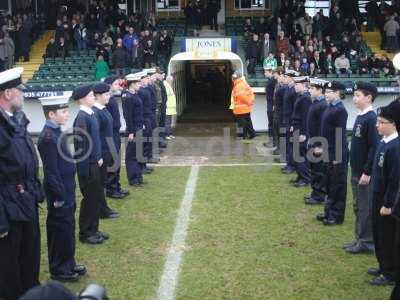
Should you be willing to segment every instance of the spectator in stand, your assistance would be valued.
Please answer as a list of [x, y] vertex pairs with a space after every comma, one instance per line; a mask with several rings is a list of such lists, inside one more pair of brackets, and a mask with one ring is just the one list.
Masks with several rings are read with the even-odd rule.
[[309, 75], [311, 77], [317, 77], [320, 73], [313, 62], [310, 62], [309, 66], [309, 70], [307, 75]]
[[110, 71], [109, 70], [108, 64], [104, 61], [104, 59], [102, 55], [99, 55], [96, 62], [95, 71], [95, 77], [97, 81], [101, 80], [109, 76]]
[[111, 53], [111, 47], [115, 44], [110, 36], [108, 31], [105, 31], [103, 34], [103, 36], [101, 42], [103, 46], [108, 52], [109, 53]]
[[143, 50], [143, 58], [144, 66], [145, 68], [149, 68], [155, 66], [156, 64], [155, 48], [151, 39], [148, 39], [146, 45]]
[[350, 63], [348, 58], [346, 57], [345, 53], [343, 53], [338, 57], [336, 58], [334, 63], [335, 67], [335, 70], [338, 75], [341, 74], [351, 74], [352, 72], [350, 67]]
[[262, 48], [261, 50], [262, 45], [259, 39], [257, 34], [254, 34], [252, 39], [251, 41], [248, 45], [246, 53], [246, 61], [248, 62], [248, 66], [247, 69], [248, 73], [252, 75], [255, 74], [255, 67], [261, 60], [262, 52], [261, 54]]
[[6, 60], [8, 59], [7, 54], [7, 50], [4, 41], [4, 34], [1, 30], [0, 33], [0, 72], [4, 71], [5, 70]]
[[382, 62], [378, 57], [376, 54], [377, 53], [372, 53], [372, 54], [369, 58], [369, 63], [368, 61], [369, 66], [369, 70], [371, 74], [379, 74], [381, 69], [383, 66]]
[[264, 17], [261, 17], [255, 27], [255, 33], [259, 35], [260, 36], [262, 36], [268, 32], [268, 25], [265, 21]]
[[264, 36], [263, 44], [262, 49], [262, 56], [265, 58], [267, 58], [271, 52], [275, 57], [276, 51], [276, 45], [274, 40], [270, 39], [270, 37], [269, 33], [265, 33]]
[[283, 52], [279, 54], [279, 59], [278, 57], [277, 63], [279, 67], [283, 67], [285, 65], [286, 57], [285, 52], [284, 54]]
[[334, 74], [335, 72], [335, 68], [334, 61], [332, 57], [332, 54], [328, 53], [325, 60], [325, 64], [324, 69], [327, 75], [328, 74]]
[[268, 56], [264, 58], [263, 65], [264, 70], [276, 70], [278, 66], [276, 58], [274, 57], [274, 53], [270, 52]]
[[51, 38], [46, 48], [45, 58], [54, 58], [58, 56], [58, 47], [56, 43], [54, 38]]
[[29, 61], [29, 53], [31, 45], [31, 43], [30, 32], [25, 29], [21, 23], [17, 23], [16, 34], [16, 39], [18, 47], [16, 47], [17, 51], [18, 51], [17, 54], [16, 61], [18, 61], [20, 57], [23, 57], [25, 62]]
[[308, 58], [303, 58], [300, 66], [300, 73], [304, 75], [309, 75], [310, 69], [310, 65], [307, 59]]
[[158, 40], [157, 46], [157, 50], [159, 65], [166, 69], [168, 62], [167, 60], [170, 54], [171, 50], [172, 42], [166, 30], [163, 30], [161, 34], [159, 35]]
[[74, 39], [77, 46], [77, 50], [79, 51], [83, 51], [87, 49], [87, 45], [88, 37], [87, 30], [84, 24], [82, 22], [74, 32]]
[[64, 37], [64, 27], [62, 21], [63, 20], [58, 19], [56, 22], [55, 36], [55, 40], [58, 41], [62, 37]]
[[117, 40], [115, 49], [114, 50], [112, 54], [112, 66], [115, 70], [117, 75], [120, 76], [125, 76], [124, 68], [129, 64], [129, 55], [125, 48], [123, 46], [123, 42], [121, 38]]
[[289, 41], [287, 37], [286, 39], [284, 32], [282, 31], [279, 32], [278, 38], [276, 42], [277, 52], [279, 56], [281, 54], [279, 53], [284, 53], [287, 58], [289, 51]]
[[271, 30], [272, 38], [276, 40], [277, 40], [280, 34], [280, 32], [286, 32], [287, 28], [286, 28], [285, 24], [282, 23], [282, 19], [279, 17], [277, 17], [275, 22], [272, 23]]
[[255, 29], [251, 22], [251, 19], [249, 18], [248, 17], [245, 21], [244, 28], [243, 26], [244, 37], [246, 38], [250, 38], [253, 33], [255, 33]]
[[64, 37], [61, 37], [57, 46], [57, 57], [60, 57], [64, 59], [68, 56], [68, 46], [66, 45]]
[[389, 52], [395, 52], [399, 47], [398, 48], [397, 34], [400, 28], [399, 23], [395, 20], [394, 16], [390, 16], [388, 21], [386, 22], [384, 26], [384, 30], [386, 35], [386, 47]]
[[6, 53], [6, 55], [7, 59], [6, 59], [4, 67], [6, 70], [12, 68], [13, 64], [14, 64], [15, 46], [14, 42], [10, 36], [8, 31], [5, 31], [3, 41], [6, 48], [7, 55]]
[[379, 8], [377, 4], [376, 0], [370, 0], [366, 5], [365, 10], [366, 8], [367, 16], [367, 32], [370, 31], [374, 31], [376, 23], [377, 23], [377, 19], [380, 13]]

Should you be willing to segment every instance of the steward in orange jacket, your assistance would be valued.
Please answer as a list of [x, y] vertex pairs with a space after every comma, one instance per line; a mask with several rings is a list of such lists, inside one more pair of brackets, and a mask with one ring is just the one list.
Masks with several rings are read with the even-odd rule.
[[252, 89], [248, 84], [245, 79], [240, 73], [241, 72], [236, 71], [232, 76], [233, 84], [233, 88], [231, 96], [231, 104], [230, 109], [232, 109], [237, 121], [239, 129], [243, 132], [243, 139], [247, 140], [255, 138], [255, 131], [253, 127], [250, 114], [252, 110], [254, 102], [255, 97], [254, 93]]

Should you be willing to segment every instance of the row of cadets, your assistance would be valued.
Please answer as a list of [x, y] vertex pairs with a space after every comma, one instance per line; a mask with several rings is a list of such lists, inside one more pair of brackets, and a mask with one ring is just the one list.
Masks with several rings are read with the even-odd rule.
[[95, 102], [92, 109], [98, 121], [100, 134], [101, 150], [101, 155], [103, 160], [103, 164], [100, 168], [101, 176], [101, 180], [103, 184], [104, 193], [100, 199], [100, 218], [107, 219], [119, 218], [119, 213], [111, 209], [106, 202], [105, 192], [107, 180], [107, 171], [109, 167], [112, 167], [113, 157], [117, 157], [118, 154], [114, 143], [113, 130], [113, 118], [106, 107], [110, 98], [110, 86], [105, 83], [98, 83], [93, 86], [93, 91], [95, 98]]
[[307, 126], [307, 116], [312, 102], [307, 87], [309, 79], [307, 76], [300, 76], [298, 77], [294, 77], [295, 89], [297, 96], [293, 108], [290, 131], [291, 135], [299, 145], [298, 150], [292, 152], [294, 156], [292, 160], [294, 164], [297, 177], [293, 183], [295, 187], [300, 187], [309, 186], [311, 179], [309, 163], [307, 157], [307, 145], [308, 141]]
[[102, 173], [103, 162], [99, 123], [92, 109], [95, 103], [95, 98], [92, 85], [83, 85], [76, 88], [72, 94], [72, 99], [79, 102], [80, 108], [74, 121], [73, 126], [75, 157], [79, 184], [83, 198], [81, 204], [79, 218], [79, 238], [81, 242], [92, 244], [101, 244], [110, 237], [99, 230], [100, 204], [105, 196], [104, 191], [104, 183]]
[[38, 178], [38, 158], [31, 138], [27, 129], [29, 121], [22, 110], [23, 104], [23, 88], [21, 77], [24, 68], [18, 67], [0, 73], [0, 201], [0, 298], [6, 300], [16, 300], [28, 290], [39, 283], [40, 259], [40, 234], [38, 210], [39, 203], [44, 200], [44, 193]]
[[143, 138], [143, 135], [145, 127], [143, 98], [140, 97], [138, 93], [141, 88], [141, 81], [145, 74], [146, 73], [140, 72], [126, 76], [127, 86], [127, 90], [122, 96], [123, 112], [126, 123], [126, 132], [128, 140], [127, 142], [125, 160], [128, 181], [130, 185], [138, 187], [144, 185], [143, 176], [143, 166], [146, 159], [144, 156], [144, 143], [137, 139]]
[[45, 126], [39, 136], [38, 141], [38, 148], [43, 164], [44, 179], [43, 184], [47, 202], [47, 209], [48, 211], [46, 223], [48, 254], [50, 276], [53, 280], [64, 281], [76, 281], [81, 276], [86, 273], [86, 267], [82, 265], [77, 264], [75, 260], [75, 218], [76, 204], [75, 193], [76, 187], [75, 176], [76, 172], [75, 163], [69, 149], [67, 142], [67, 135], [63, 133], [61, 127], [67, 123], [69, 116], [68, 102], [70, 98], [67, 96], [50, 97], [40, 98], [46, 120]]
[[319, 148], [314, 152], [318, 155], [323, 155], [324, 160], [327, 161], [326, 179], [327, 199], [326, 197], [324, 212], [317, 215], [317, 220], [323, 222], [324, 225], [335, 225], [343, 223], [345, 214], [347, 191], [347, 183], [348, 163], [349, 155], [348, 144], [346, 136], [346, 129], [348, 114], [342, 101], [345, 97], [345, 87], [342, 83], [335, 81], [331, 81], [325, 87], [325, 95], [328, 106], [322, 114], [321, 125], [321, 135], [329, 145]]
[[113, 134], [114, 144], [118, 155], [113, 155], [112, 167], [108, 169], [106, 188], [106, 195], [111, 198], [120, 199], [125, 197], [129, 194], [128, 190], [122, 188], [120, 182], [120, 175], [121, 157], [120, 153], [121, 145], [121, 138], [120, 134], [121, 124], [120, 118], [121, 119], [119, 107], [117, 99], [121, 97], [123, 87], [122, 86], [122, 80], [117, 76], [110, 76], [105, 79], [103, 83], [109, 84], [111, 88], [110, 89], [111, 96], [108, 103], [106, 105], [107, 110], [109, 111], [113, 119]]
[[320, 142], [313, 140], [320, 136], [321, 130], [321, 123], [322, 115], [327, 106], [324, 94], [324, 88], [327, 83], [327, 81], [315, 78], [310, 78], [309, 89], [312, 101], [312, 102], [307, 115], [307, 133], [309, 141], [308, 144], [308, 148], [313, 154], [314, 159], [310, 160], [311, 194], [304, 198], [306, 204], [323, 204], [326, 198], [326, 187], [325, 182], [326, 164], [322, 161], [317, 159], [319, 158], [318, 150], [321, 146]]
[[293, 70], [286, 70], [285, 75], [285, 81], [284, 81], [287, 86], [285, 92], [283, 96], [282, 113], [282, 128], [284, 128], [285, 132], [286, 154], [285, 152], [286, 165], [282, 169], [282, 173], [289, 174], [295, 172], [295, 166], [293, 160], [293, 145], [291, 141], [292, 134], [290, 131], [292, 117], [294, 105], [297, 95], [295, 90], [295, 86], [294, 77], [298, 76], [301, 74]]

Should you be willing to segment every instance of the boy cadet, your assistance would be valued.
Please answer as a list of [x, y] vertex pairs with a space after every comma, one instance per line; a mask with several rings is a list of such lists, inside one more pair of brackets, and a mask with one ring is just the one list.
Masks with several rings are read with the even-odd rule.
[[273, 117], [273, 136], [274, 142], [277, 148], [273, 152], [274, 155], [280, 155], [280, 143], [281, 129], [283, 125], [283, 97], [287, 88], [284, 76], [282, 70], [278, 69], [275, 73], [275, 79], [277, 80], [277, 84], [274, 92], [273, 105], [274, 112]]
[[116, 157], [113, 157], [112, 167], [108, 171], [107, 178], [106, 191], [106, 195], [111, 198], [115, 198], [118, 199], [123, 198], [129, 194], [129, 191], [122, 188], [120, 182], [120, 170], [121, 160], [120, 153], [121, 143], [120, 130], [121, 126], [120, 117], [120, 113], [117, 98], [121, 96], [122, 88], [120, 83], [121, 79], [117, 76], [110, 76], [105, 79], [103, 83], [109, 84], [111, 88], [111, 96], [109, 101], [106, 105], [107, 110], [109, 111], [113, 119], [113, 136], [114, 142], [117, 152]]
[[92, 85], [83, 85], [76, 88], [72, 94], [72, 99], [79, 101], [80, 109], [74, 121], [73, 127], [74, 133], [74, 139], [75, 157], [77, 168], [78, 179], [83, 199], [82, 198], [79, 219], [79, 238], [81, 242], [91, 244], [102, 244], [109, 236], [99, 231], [100, 204], [100, 200], [104, 195], [103, 183], [101, 176], [101, 168], [103, 164], [101, 146], [99, 125], [96, 117], [92, 109], [95, 102]]
[[40, 259], [40, 234], [38, 210], [38, 203], [43, 201], [44, 197], [43, 191], [38, 178], [38, 160], [32, 140], [27, 129], [29, 121], [22, 110], [23, 102], [23, 88], [21, 77], [24, 68], [18, 67], [0, 73], [0, 201], [0, 298], [6, 300], [13, 300], [17, 299], [28, 290], [39, 283]]
[[61, 126], [66, 124], [69, 117], [68, 102], [69, 98], [64, 96], [50, 97], [40, 98], [46, 119], [45, 125], [38, 139], [38, 148], [43, 164], [44, 179], [43, 184], [46, 196], [48, 213], [46, 223], [49, 266], [50, 275], [53, 280], [64, 281], [74, 281], [78, 280], [80, 275], [84, 275], [87, 272], [85, 266], [76, 264], [75, 259], [75, 212], [76, 208], [75, 195], [76, 184], [75, 179], [76, 168], [71, 154], [68, 147], [66, 136], [62, 133]]
[[273, 137], [273, 124], [274, 114], [273, 107], [274, 93], [277, 82], [276, 78], [274, 76], [274, 71], [271, 67], [267, 67], [264, 72], [265, 76], [268, 80], [267, 81], [265, 90], [266, 92], [267, 109], [268, 131], [269, 142], [268, 143], [264, 143], [264, 146], [269, 147], [275, 147], [276, 145], [274, 144]]
[[307, 90], [307, 84], [310, 79], [306, 76], [294, 77], [295, 89], [297, 96], [293, 109], [290, 131], [292, 136], [298, 139], [294, 144], [300, 148], [297, 149], [293, 148], [294, 159], [293, 160], [297, 176], [293, 184], [296, 187], [304, 187], [309, 185], [311, 180], [309, 164], [306, 157], [307, 151], [307, 142], [308, 138], [307, 133], [307, 116], [311, 103], [310, 93]]
[[321, 204], [325, 201], [326, 195], [326, 187], [325, 183], [326, 179], [325, 175], [326, 171], [326, 165], [315, 153], [315, 149], [321, 146], [320, 143], [312, 141], [312, 139], [320, 136], [321, 132], [321, 121], [323, 113], [327, 107], [327, 103], [324, 94], [324, 86], [326, 85], [327, 81], [315, 78], [310, 78], [310, 86], [309, 90], [313, 101], [310, 107], [307, 117], [307, 132], [309, 139], [308, 146], [311, 150], [313, 154], [313, 159], [310, 160], [311, 186], [312, 193], [304, 198], [306, 204]]
[[379, 138], [376, 126], [377, 119], [376, 114], [373, 110], [372, 105], [377, 95], [377, 89], [374, 85], [364, 82], [360, 82], [356, 84], [353, 98], [355, 105], [359, 112], [354, 124], [352, 135], [350, 155], [351, 177], [351, 181], [353, 193], [353, 204], [355, 216], [355, 241], [345, 245], [344, 248], [346, 252], [354, 254], [366, 252], [374, 252], [374, 247], [372, 233], [372, 220], [371, 216], [372, 198], [370, 179], [374, 157]]
[[[152, 125], [152, 120], [153, 116], [152, 109], [152, 98], [150, 90], [147, 88], [150, 79], [147, 73], [144, 69], [141, 73], [141, 86], [138, 92], [138, 96], [141, 98], [143, 105], [143, 114], [144, 126], [143, 137], [148, 139], [152, 138], [152, 134], [153, 130]], [[143, 157], [146, 159], [142, 162], [140, 162], [142, 169], [143, 174], [149, 174], [155, 170], [147, 166], [146, 162], [148, 162], [152, 156], [152, 144], [151, 139], [150, 141], [143, 143]]]
[[343, 223], [345, 214], [346, 200], [347, 193], [348, 147], [346, 136], [346, 127], [348, 115], [342, 101], [345, 97], [345, 87], [341, 82], [332, 81], [327, 84], [325, 88], [325, 96], [328, 103], [328, 108], [323, 112], [321, 123], [321, 136], [326, 139], [328, 145], [328, 149], [322, 149], [328, 158], [327, 175], [327, 199], [325, 202], [325, 212], [317, 215], [317, 220], [323, 222], [324, 225], [338, 225]]
[[370, 282], [373, 285], [390, 285], [394, 284], [394, 278], [396, 270], [396, 258], [399, 254], [395, 252], [396, 232], [396, 219], [391, 216], [392, 212], [392, 208], [398, 196], [400, 177], [400, 141], [398, 135], [398, 131], [400, 128], [400, 104], [391, 104], [381, 108], [378, 113], [377, 127], [379, 135], [384, 136], [378, 145], [372, 169], [372, 187], [373, 191], [372, 212], [372, 223], [375, 252], [379, 268], [369, 268], [368, 273], [376, 277]]
[[282, 173], [289, 174], [294, 172], [295, 168], [293, 160], [293, 145], [290, 139], [291, 139], [290, 125], [293, 112], [293, 109], [297, 94], [294, 87], [295, 85], [293, 78], [300, 75], [299, 73], [293, 70], [287, 70], [285, 74], [286, 84], [287, 84], [287, 88], [283, 97], [282, 115], [283, 117], [283, 127], [285, 128], [286, 146], [286, 166], [282, 168]]
[[106, 202], [105, 192], [107, 176], [107, 168], [111, 165], [113, 158], [117, 156], [116, 148], [114, 144], [113, 131], [113, 120], [111, 115], [105, 105], [109, 102], [110, 94], [110, 86], [105, 83], [99, 83], [94, 85], [93, 90], [95, 97], [95, 102], [92, 109], [98, 121], [100, 133], [101, 151], [102, 151], [101, 155], [103, 159], [103, 163], [100, 169], [104, 192], [100, 198], [100, 218], [107, 219], [119, 218], [119, 213], [111, 209]]
[[[126, 76], [128, 90], [123, 95], [123, 111], [126, 122], [126, 133], [128, 137], [128, 142], [126, 148], [126, 154], [125, 158], [128, 181], [130, 185], [139, 187], [144, 184], [143, 180], [141, 162], [145, 159], [143, 150], [144, 143], [138, 139], [143, 138], [143, 130], [145, 126], [143, 114], [143, 105], [142, 98], [139, 97], [138, 92], [140, 88], [140, 83], [143, 73], [137, 73]], [[143, 146], [141, 147], [137, 147], [138, 142]]]

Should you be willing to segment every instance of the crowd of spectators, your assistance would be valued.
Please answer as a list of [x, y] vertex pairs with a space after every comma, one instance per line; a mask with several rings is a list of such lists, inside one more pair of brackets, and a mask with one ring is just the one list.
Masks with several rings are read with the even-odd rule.
[[166, 68], [171, 51], [173, 41], [173, 37], [165, 30], [156, 30], [155, 18], [153, 13], [142, 14], [138, 13], [127, 16], [118, 9], [111, 6], [109, 7], [102, 2], [95, 3], [95, 5], [90, 6], [88, 10], [83, 12], [78, 11], [70, 15], [61, 13], [57, 20], [55, 32], [55, 37], [48, 44], [45, 56], [49, 58], [69, 56], [70, 50], [83, 51], [92, 50], [96, 50], [96, 67], [99, 71], [96, 77], [107, 75], [107, 69], [115, 69], [118, 75], [124, 75], [124, 68], [146, 68], [154, 66], [159, 66]]
[[[249, 74], [254, 74], [256, 65], [262, 64], [264, 68], [273, 67], [291, 68], [303, 74], [313, 76], [320, 74], [380, 74], [384, 76], [392, 76], [395, 72], [391, 59], [385, 55], [379, 56], [371, 52], [361, 34], [362, 19], [356, 13], [350, 14], [341, 10], [340, 6], [333, 2], [329, 15], [325, 17], [321, 9], [312, 19], [305, 11], [304, 2], [300, 0], [291, 4], [287, 1], [283, 2], [278, 14], [267, 19], [260, 18], [254, 25], [250, 19], [246, 19], [244, 26], [244, 35], [248, 42], [246, 54], [247, 69]], [[394, 21], [395, 16], [387, 15], [386, 29], [388, 22]], [[394, 41], [387, 39], [385, 43], [397, 43], [397, 36]], [[396, 34], [400, 33], [397, 28]]]
[[19, 13], [12, 16], [8, 15], [0, 15], [0, 72], [13, 66], [14, 62], [23, 59], [23, 61], [29, 61], [29, 54], [33, 41], [39, 37], [45, 30], [46, 26], [43, 13], [37, 17], [32, 13]]

